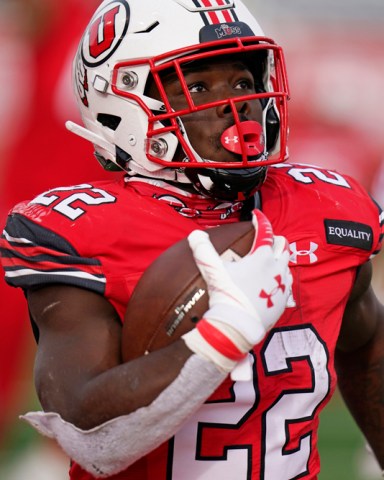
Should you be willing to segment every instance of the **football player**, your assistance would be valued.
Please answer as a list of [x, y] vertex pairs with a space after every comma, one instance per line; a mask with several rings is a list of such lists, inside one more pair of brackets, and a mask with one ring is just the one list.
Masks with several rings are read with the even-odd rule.
[[[384, 312], [371, 287], [371, 257], [380, 251], [383, 234], [383, 212], [358, 183], [344, 174], [289, 161], [287, 148], [289, 91], [282, 49], [266, 35], [240, 0], [106, 0], [100, 5], [84, 33], [74, 63], [74, 86], [84, 125], [68, 124], [68, 129], [93, 143], [97, 160], [108, 170], [122, 169], [122, 179], [55, 188], [13, 208], [2, 236], [2, 259], [8, 284], [24, 289], [38, 346], [35, 367], [35, 385], [43, 410], [23, 416], [43, 434], [56, 439], [72, 460], [69, 477], [73, 480], [104, 478], [119, 480], [265, 479], [269, 480], [316, 479], [321, 467], [316, 443], [319, 415], [336, 388], [337, 378], [345, 400], [379, 462], [384, 467], [384, 424], [383, 399]], [[169, 346], [125, 363], [121, 361], [121, 338], [127, 303], [143, 271], [168, 247], [186, 236], [209, 291], [209, 308], [193, 329]], [[250, 253], [235, 263], [219, 258], [204, 229], [251, 219], [255, 228], [255, 241]]]

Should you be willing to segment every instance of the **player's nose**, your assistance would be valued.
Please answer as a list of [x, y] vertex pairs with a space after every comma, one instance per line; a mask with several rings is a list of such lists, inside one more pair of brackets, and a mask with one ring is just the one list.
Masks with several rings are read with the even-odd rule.
[[225, 103], [217, 106], [216, 109], [217, 115], [221, 118], [234, 114], [234, 111], [236, 111], [240, 114], [247, 116], [251, 113], [251, 106], [249, 101], [245, 100], [237, 100], [236, 97], [228, 98], [228, 101]]

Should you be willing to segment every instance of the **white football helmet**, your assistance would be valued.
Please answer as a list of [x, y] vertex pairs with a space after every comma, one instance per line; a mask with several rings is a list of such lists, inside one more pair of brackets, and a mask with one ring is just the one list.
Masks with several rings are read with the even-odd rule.
[[[68, 129], [94, 143], [96, 157], [106, 169], [121, 169], [130, 174], [193, 184], [197, 190], [207, 195], [222, 199], [244, 198], [254, 192], [264, 181], [267, 165], [284, 161], [287, 156], [287, 102], [289, 94], [282, 50], [272, 40], [265, 37], [258, 23], [240, 0], [105, 0], [98, 8], [86, 29], [79, 46], [74, 63], [74, 83], [76, 96], [85, 128], [67, 121]], [[233, 98], [227, 98], [195, 107], [182, 73], [183, 65], [192, 61], [216, 58], [221, 55], [246, 57], [257, 84], [257, 94]], [[232, 109], [234, 124], [230, 131], [237, 144], [232, 150], [239, 157], [233, 162], [216, 162], [200, 157], [197, 146], [191, 145], [182, 118], [195, 109], [208, 109], [224, 103]], [[171, 107], [162, 84], [161, 72], [172, 69], [178, 77], [188, 105], [187, 109], [176, 111]], [[249, 99], [259, 98], [263, 108], [263, 125], [240, 121], [235, 103]], [[149, 78], [156, 83], [162, 101], [149, 97], [146, 90]], [[180, 147], [184, 152], [180, 160]]]

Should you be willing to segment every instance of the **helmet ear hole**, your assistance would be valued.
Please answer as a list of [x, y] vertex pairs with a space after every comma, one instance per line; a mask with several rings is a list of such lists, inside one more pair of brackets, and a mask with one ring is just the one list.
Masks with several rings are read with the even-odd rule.
[[101, 113], [100, 112], [97, 116], [97, 121], [107, 128], [109, 128], [114, 131], [117, 129], [121, 121], [121, 117], [109, 114]]

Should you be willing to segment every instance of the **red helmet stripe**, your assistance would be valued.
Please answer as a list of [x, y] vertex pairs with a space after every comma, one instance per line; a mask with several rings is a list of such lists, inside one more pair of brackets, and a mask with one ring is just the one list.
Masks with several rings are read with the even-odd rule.
[[[214, 12], [209, 12], [208, 14], [212, 23], [215, 24], [220, 23], [219, 19], [216, 13]], [[202, 0], [202, 4], [206, 7], [212, 7], [212, 4], [210, 0]]]
[[[207, 16], [208, 16], [211, 24], [218, 24], [223, 23], [223, 21], [227, 22], [227, 23], [235, 21], [229, 9], [225, 9], [220, 11], [223, 17], [221, 21], [218, 13], [213, 11], [207, 12]], [[223, 0], [200, 0], [200, 4], [205, 7], [211, 7], [218, 6], [218, 7], [226, 5], [226, 2]]]
[[[228, 10], [223, 10], [223, 12], [224, 18], [226, 22], [230, 22], [234, 21], [229, 10], [227, 9]], [[225, 5], [224, 0], [217, 0], [218, 5]]]

